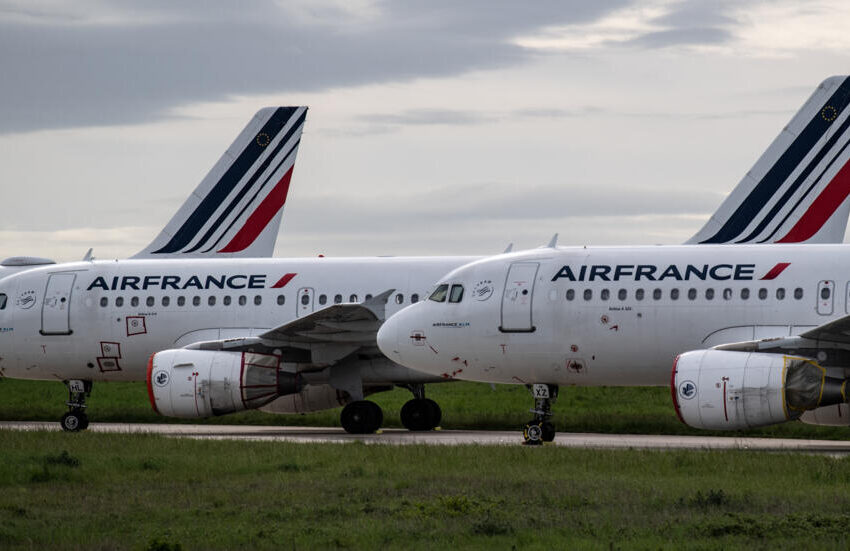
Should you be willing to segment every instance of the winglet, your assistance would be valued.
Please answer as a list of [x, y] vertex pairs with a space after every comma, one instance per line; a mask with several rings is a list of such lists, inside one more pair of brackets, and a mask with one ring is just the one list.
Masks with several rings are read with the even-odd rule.
[[395, 291], [394, 287], [393, 289], [389, 289], [362, 302], [361, 305], [367, 308], [375, 314], [378, 319], [383, 320], [386, 318], [385, 308], [389, 298]]

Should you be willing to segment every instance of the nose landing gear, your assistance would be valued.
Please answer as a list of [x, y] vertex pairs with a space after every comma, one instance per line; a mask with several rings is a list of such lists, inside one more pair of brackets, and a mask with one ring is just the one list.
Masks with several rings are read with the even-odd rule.
[[66, 380], [64, 382], [69, 392], [69, 398], [66, 403], [70, 410], [62, 416], [60, 423], [64, 431], [75, 432], [85, 430], [88, 426], [89, 422], [85, 410], [85, 398], [91, 394], [92, 386], [92, 381], [74, 380]]
[[558, 395], [558, 385], [534, 384], [529, 386], [529, 389], [532, 393], [536, 407], [529, 411], [534, 414], [534, 419], [525, 424], [523, 431], [524, 445], [541, 445], [545, 442], [553, 442], [556, 433], [554, 425], [550, 420], [552, 416], [551, 407], [556, 400]]

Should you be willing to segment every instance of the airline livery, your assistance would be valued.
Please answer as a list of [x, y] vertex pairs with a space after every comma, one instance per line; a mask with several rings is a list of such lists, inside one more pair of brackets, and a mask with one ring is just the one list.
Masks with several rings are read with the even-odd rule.
[[[351, 432], [372, 432], [380, 426], [384, 414], [365, 396], [400, 385], [415, 396], [402, 408], [402, 423], [411, 430], [428, 430], [440, 423], [440, 406], [425, 397], [423, 384], [467, 376], [469, 354], [442, 355], [441, 370], [427, 364], [422, 372], [402, 367], [411, 359], [386, 346], [386, 330], [381, 339], [388, 356], [378, 351], [378, 331], [386, 317], [415, 302], [443, 274], [475, 261], [490, 266], [508, 258], [554, 254], [555, 248], [488, 259], [465, 257], [406, 258], [276, 259], [252, 260], [232, 256], [270, 254], [304, 121], [304, 107], [262, 110], [209, 175], [195, 199], [184, 205], [163, 232], [131, 261], [92, 261], [36, 267], [0, 280], [0, 376], [61, 380], [70, 388], [69, 410], [61, 420], [66, 431], [86, 428], [85, 399], [95, 381], [146, 380], [153, 407], [165, 416], [201, 417], [254, 408], [285, 414], [343, 406], [341, 425]], [[597, 255], [584, 251], [546, 272], [547, 297], [580, 292], [607, 302], [616, 285], [617, 296], [661, 298], [674, 285], [710, 285], [722, 297], [775, 272], [773, 280], [795, 276], [807, 260], [778, 258], [763, 274], [764, 262], [732, 245], [748, 238], [731, 232], [703, 237], [705, 232], [739, 219], [739, 205], [751, 205], [753, 197], [779, 207], [775, 214], [762, 213], [753, 224], [768, 224], [752, 238], [767, 242], [823, 243], [841, 241], [849, 213], [839, 186], [847, 141], [846, 77], [834, 77], [821, 84], [809, 100], [717, 212], [691, 242], [712, 244], [680, 247], [682, 254], [658, 255], [664, 248], [623, 249], [623, 255]], [[491, 276], [445, 288], [449, 308], [500, 302], [506, 275], [495, 268]], [[422, 350], [437, 349], [432, 331], [469, 332], [480, 327], [469, 319], [452, 316], [412, 330], [401, 341]], [[622, 375], [631, 384], [654, 384], [654, 372], [647, 366]], [[538, 291], [529, 286], [515, 289], [519, 301], [540, 300]], [[667, 318], [647, 315], [656, 331], [666, 331]], [[426, 312], [436, 301], [412, 307], [413, 313]], [[596, 360], [577, 357], [593, 374]], [[607, 313], [606, 330], [621, 331]], [[409, 314], [405, 309], [391, 326], [397, 328]], [[807, 231], [789, 231], [802, 219]], [[782, 287], [791, 302], [797, 291]], [[165, 256], [186, 258], [180, 262], [160, 260]], [[691, 287], [680, 287], [677, 293], [692, 294]], [[518, 322], [509, 315], [502, 328]], [[543, 334], [526, 328], [529, 337]], [[581, 317], [577, 323], [598, 324]]]
[[676, 411], [687, 425], [713, 429], [741, 429], [802, 418], [812, 423], [850, 425], [846, 383], [850, 366], [850, 247], [844, 245], [794, 245], [686, 246], [570, 248], [537, 249], [478, 260], [445, 275], [427, 300], [399, 312], [382, 324], [377, 343], [386, 356], [399, 363], [444, 378], [529, 385], [536, 401], [535, 416], [525, 427], [525, 439], [532, 444], [555, 438], [550, 409], [560, 385], [597, 385], [614, 386], [671, 384]]

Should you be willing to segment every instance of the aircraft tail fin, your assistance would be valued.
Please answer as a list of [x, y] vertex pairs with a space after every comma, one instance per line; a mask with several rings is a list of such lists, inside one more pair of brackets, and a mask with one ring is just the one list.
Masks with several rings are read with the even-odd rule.
[[146, 247], [131, 258], [211, 258], [234, 257], [272, 257], [308, 107], [296, 107], [270, 107], [259, 110], [158, 236]]
[[824, 80], [699, 232], [686, 242], [696, 244], [766, 243], [842, 243], [850, 212], [850, 121], [850, 76], [834, 76]]

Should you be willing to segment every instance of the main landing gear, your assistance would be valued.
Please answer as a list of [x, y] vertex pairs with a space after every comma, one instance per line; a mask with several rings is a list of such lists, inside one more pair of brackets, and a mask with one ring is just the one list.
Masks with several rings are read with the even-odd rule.
[[383, 423], [383, 413], [380, 407], [373, 402], [363, 400], [359, 400], [350, 403], [345, 406], [341, 413], [341, 423], [345, 431], [352, 434], [368, 434], [376, 432]]
[[[441, 421], [442, 413], [438, 404], [432, 400], [425, 398], [424, 384], [402, 385], [413, 393], [414, 398], [406, 402], [401, 409], [401, 421], [403, 426], [411, 431], [430, 431], [437, 427]], [[373, 402], [365, 400], [357, 400], [346, 405], [341, 412], [340, 421], [345, 431], [352, 434], [368, 434], [376, 432], [381, 426], [383, 422], [383, 413], [380, 407]]]
[[88, 426], [89, 422], [85, 410], [85, 398], [91, 394], [92, 386], [92, 381], [74, 380], [66, 380], [64, 382], [69, 392], [69, 398], [66, 403], [70, 410], [62, 416], [60, 423], [64, 431], [75, 432], [85, 430]]
[[555, 436], [555, 429], [554, 425], [550, 420], [552, 416], [551, 407], [556, 400], [558, 395], [558, 385], [534, 384], [529, 386], [535, 402], [535, 406], [531, 411], [535, 417], [524, 426], [523, 435], [525, 445], [540, 445], [544, 443], [553, 441]]
[[429, 431], [434, 429], [440, 424], [442, 413], [438, 404], [432, 400], [425, 398], [424, 384], [412, 384], [404, 387], [413, 392], [414, 398], [405, 403], [401, 410], [401, 421], [404, 427], [411, 431]]

